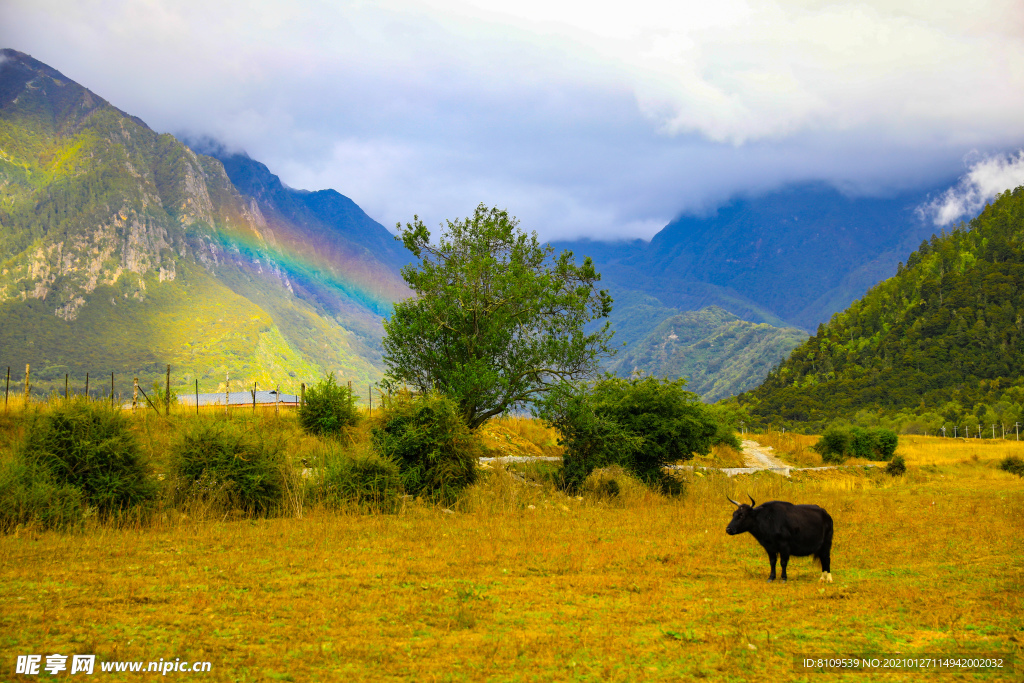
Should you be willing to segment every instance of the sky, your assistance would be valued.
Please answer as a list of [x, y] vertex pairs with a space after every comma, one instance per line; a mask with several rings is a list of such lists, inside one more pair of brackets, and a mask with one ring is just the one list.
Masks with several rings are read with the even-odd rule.
[[890, 0], [847, 2], [780, 0], [561, 2], [554, 0], [288, 0], [4, 0], [0, 5], [0, 45], [29, 53], [159, 130], [194, 139], [208, 136], [263, 162], [293, 188], [339, 190], [388, 228], [419, 215], [430, 226], [471, 213], [478, 202], [505, 208], [545, 239], [588, 237], [598, 239], [649, 238], [680, 213], [706, 213], [733, 196], [759, 194], [792, 182], [825, 181], [853, 195], [882, 195], [917, 189], [932, 192], [918, 214], [940, 225], [968, 216], [996, 193], [1024, 179], [1024, 4], [1018, 0]]

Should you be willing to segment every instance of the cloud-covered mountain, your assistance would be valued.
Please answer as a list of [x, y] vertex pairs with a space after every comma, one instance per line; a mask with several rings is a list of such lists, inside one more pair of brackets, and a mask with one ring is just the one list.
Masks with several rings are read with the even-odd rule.
[[890, 198], [849, 197], [825, 184], [802, 184], [752, 198], [738, 197], [707, 216], [683, 216], [666, 225], [650, 242], [595, 243], [591, 242], [557, 243], [557, 247], [590, 254], [613, 292], [638, 291], [655, 297], [662, 305], [686, 312], [716, 305], [746, 320], [811, 330], [895, 270], [898, 263], [937, 228], [917, 212], [926, 193], [909, 193]]

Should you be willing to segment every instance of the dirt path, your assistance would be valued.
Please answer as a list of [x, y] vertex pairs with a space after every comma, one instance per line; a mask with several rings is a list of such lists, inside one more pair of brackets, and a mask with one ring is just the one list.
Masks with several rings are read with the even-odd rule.
[[757, 442], [752, 440], [744, 440], [742, 443], [742, 450], [745, 464], [747, 468], [760, 469], [790, 468], [790, 466], [780, 460], [772, 454], [773, 448], [762, 446]]
[[[712, 470], [717, 469], [730, 477], [740, 474], [749, 474], [765, 470], [774, 472], [786, 477], [790, 476], [792, 471], [815, 471], [835, 469], [843, 466], [795, 467], [784, 462], [773, 454], [773, 448], [769, 446], [763, 446], [754, 440], [743, 440], [741, 444], [745, 467], [718, 468], [684, 465], [669, 466], [670, 469], [676, 469], [692, 471], [697, 470]], [[540, 457], [504, 456], [479, 458], [485, 468], [490, 468], [489, 464], [484, 463], [498, 462], [502, 463], [517, 462], [560, 461], [561, 457]], [[873, 467], [878, 465], [869, 464], [864, 467]]]

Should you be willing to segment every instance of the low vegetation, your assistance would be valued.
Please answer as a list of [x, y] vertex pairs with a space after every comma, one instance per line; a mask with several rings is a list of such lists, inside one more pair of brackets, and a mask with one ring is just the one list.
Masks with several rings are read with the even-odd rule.
[[721, 430], [715, 411], [699, 402], [697, 395], [685, 390], [685, 380], [661, 380], [651, 377], [620, 378], [608, 375], [591, 386], [565, 385], [554, 390], [539, 406], [537, 413], [559, 431], [564, 448], [562, 473], [563, 485], [570, 492], [577, 491], [594, 469], [617, 464], [643, 481], [672, 489], [677, 488], [673, 479], [665, 477], [664, 467], [672, 463], [690, 460], [694, 454], [708, 455], [713, 444], [723, 442], [737, 448], [739, 444], [733, 432]]
[[462, 490], [476, 480], [476, 460], [482, 453], [478, 437], [470, 431], [464, 420], [458, 405], [454, 401], [439, 395], [414, 396], [404, 392], [390, 399], [385, 405], [376, 427], [372, 431], [372, 446], [382, 457], [397, 463], [405, 490], [414, 495], [423, 496], [449, 506], [457, 500]]
[[[332, 461], [369, 461], [377, 455], [364, 449], [373, 417], [342, 440], [304, 435], [293, 415], [268, 414], [252, 424], [233, 416], [240, 430], [266, 428], [285, 436], [284, 456], [298, 479], [308, 482], [276, 516], [231, 515], [203, 506], [174, 507], [163, 497], [155, 514], [118, 527], [89, 517], [72, 533], [52, 533], [26, 523], [0, 538], [0, 623], [9, 653], [94, 653], [100, 661], [186, 658], [213, 662], [209, 680], [314, 680], [328, 677], [473, 680], [808, 680], [793, 667], [794, 658], [809, 654], [915, 653], [1022, 654], [1020, 509], [1024, 509], [1022, 480], [998, 465], [1024, 451], [1018, 443], [903, 437], [896, 455], [906, 461], [906, 474], [894, 477], [877, 468], [727, 478], [712, 472], [686, 474], [686, 495], [666, 497], [620, 467], [597, 468], [573, 496], [556, 487], [558, 463], [488, 463], [449, 512], [421, 497], [376, 515], [369, 505], [327, 503], [324, 492]], [[832, 584], [818, 584], [818, 569], [806, 558], [791, 561], [789, 584], [767, 586], [765, 554], [751, 539], [725, 536], [732, 507], [725, 496], [822, 504], [836, 521]], [[487, 455], [518, 455], [521, 433], [541, 452], [553, 435], [534, 421], [512, 418], [489, 425], [495, 446]], [[222, 417], [157, 419], [150, 413], [133, 417], [130, 427], [143, 446], [174, 443], [171, 433], [193, 421], [227, 422]], [[788, 460], [788, 447], [817, 458], [811, 437], [776, 433], [747, 437], [774, 441], [776, 455]], [[6, 421], [0, 451], [6, 464], [28, 421]], [[971, 674], [979, 680], [1012, 680], [1012, 674]], [[165, 472], [161, 446], [153, 450], [156, 472]], [[870, 680], [905, 680], [906, 674], [881, 673]], [[378, 481], [394, 481], [387, 465]]]
[[307, 433], [319, 435], [337, 435], [345, 428], [356, 424], [359, 416], [350, 387], [337, 384], [334, 373], [330, 373], [312, 387], [306, 393], [303, 405], [299, 408], [298, 415], [299, 422]]
[[844, 463], [850, 456], [871, 460], [888, 461], [892, 459], [898, 445], [898, 436], [891, 430], [880, 428], [871, 429], [830, 427], [815, 445], [814, 450], [821, 454], [823, 462], [837, 464]]
[[23, 425], [25, 433], [8, 464], [8, 474], [17, 518], [38, 516], [49, 526], [63, 527], [74, 522], [76, 514], [92, 509], [105, 519], [133, 510], [145, 508], [156, 496], [157, 486], [129, 419], [120, 411], [111, 409], [105, 402], [95, 403], [82, 399], [58, 402], [48, 410], [31, 414]]
[[1008, 456], [1001, 461], [999, 465], [1000, 469], [1024, 477], [1024, 459], [1017, 456]]
[[270, 433], [251, 421], [195, 420], [182, 426], [171, 448], [169, 465], [174, 474], [175, 502], [179, 505], [186, 502], [218, 502], [224, 507], [262, 515], [274, 512], [281, 506], [291, 473], [286, 464], [280, 435]]

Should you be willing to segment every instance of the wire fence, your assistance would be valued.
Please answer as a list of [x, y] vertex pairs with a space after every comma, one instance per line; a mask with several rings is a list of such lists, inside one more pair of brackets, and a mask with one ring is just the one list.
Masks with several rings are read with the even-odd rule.
[[[69, 399], [79, 395], [93, 400], [109, 400], [111, 407], [134, 411], [151, 409], [168, 416], [173, 408], [193, 410], [198, 414], [215, 410], [230, 411], [249, 408], [255, 413], [259, 409], [264, 412], [272, 409], [277, 413], [283, 410], [296, 410], [305, 403], [306, 383], [301, 382], [299, 394], [282, 393], [279, 385], [261, 390], [254, 380], [251, 390], [231, 391], [230, 373], [225, 375], [224, 390], [213, 392], [200, 392], [199, 380], [195, 379], [194, 384], [187, 393], [178, 393], [172, 390], [170, 365], [166, 365], [165, 386], [162, 392], [156, 385], [156, 396], [150, 397], [141, 384], [138, 377], [132, 377], [131, 394], [130, 399], [117, 389], [117, 378], [114, 372], [110, 372], [109, 387], [99, 388], [88, 372], [84, 376], [84, 390], [80, 393], [72, 387], [70, 374], [66, 373], [63, 393], [51, 385], [49, 392], [41, 396], [33, 393], [31, 364], [26, 364], [23, 383], [20, 377], [15, 377], [12, 388], [12, 366], [7, 366], [4, 390], [4, 412], [9, 411], [15, 403], [27, 408], [33, 401], [40, 402], [58, 398]], [[367, 403], [369, 410], [373, 411], [375, 385], [371, 383], [367, 388]], [[348, 381], [347, 386], [352, 402], [361, 400], [355, 393], [352, 381]], [[105, 374], [101, 381], [106, 385]]]

